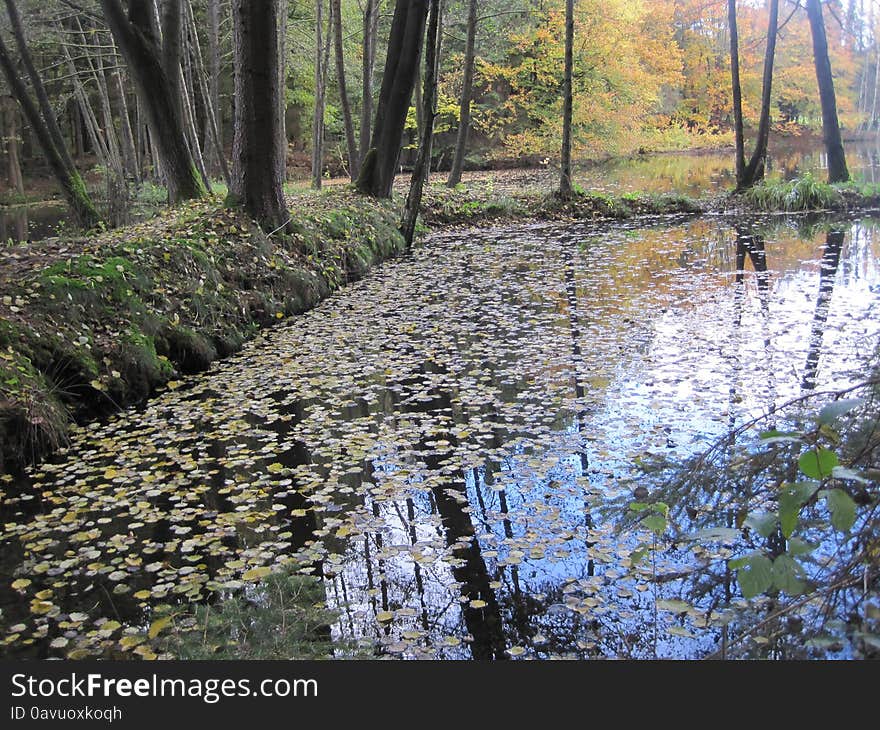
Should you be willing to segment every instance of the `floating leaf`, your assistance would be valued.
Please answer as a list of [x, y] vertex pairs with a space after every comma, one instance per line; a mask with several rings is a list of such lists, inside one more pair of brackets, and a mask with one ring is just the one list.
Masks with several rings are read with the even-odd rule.
[[26, 578], [20, 578], [12, 581], [11, 587], [15, 590], [21, 591], [31, 585], [32, 581]]
[[255, 581], [267, 577], [271, 572], [271, 568], [267, 566], [261, 566], [250, 569], [242, 574], [242, 579], [248, 581]]
[[737, 540], [741, 534], [739, 530], [731, 528], [714, 527], [716, 528], [707, 528], [696, 531], [685, 536], [684, 539], [690, 541], [694, 541], [702, 543], [719, 541], [724, 542], [728, 542]]
[[381, 611], [376, 614], [376, 620], [381, 623], [389, 622], [394, 619], [395, 613], [388, 611]]
[[160, 633], [171, 625], [172, 621], [172, 616], [163, 616], [153, 621], [150, 626], [148, 632], [148, 639], [155, 639]]

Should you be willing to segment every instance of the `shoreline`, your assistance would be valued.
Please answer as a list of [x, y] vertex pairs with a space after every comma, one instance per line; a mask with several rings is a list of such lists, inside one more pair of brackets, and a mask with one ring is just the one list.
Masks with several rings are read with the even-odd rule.
[[[295, 221], [289, 239], [268, 238], [249, 221], [214, 197], [168, 210], [154, 219], [87, 238], [58, 238], [4, 248], [0, 254], [0, 470], [12, 475], [50, 455], [65, 444], [71, 424], [85, 424], [146, 401], [182, 376], [204, 371], [215, 361], [236, 352], [259, 331], [307, 311], [345, 284], [358, 280], [379, 264], [404, 253], [404, 241], [397, 230], [399, 199], [379, 201], [358, 196], [346, 186], [335, 185], [320, 193], [300, 193], [288, 198]], [[669, 194], [579, 194], [567, 201], [531, 188], [498, 193], [493, 190], [453, 189], [435, 183], [426, 189], [419, 235], [477, 225], [561, 221], [618, 222], [654, 216], [759, 216], [769, 214], [730, 194], [698, 199]], [[849, 191], [839, 194], [840, 208], [808, 213], [847, 213], [880, 208], [880, 191], [868, 196]]]

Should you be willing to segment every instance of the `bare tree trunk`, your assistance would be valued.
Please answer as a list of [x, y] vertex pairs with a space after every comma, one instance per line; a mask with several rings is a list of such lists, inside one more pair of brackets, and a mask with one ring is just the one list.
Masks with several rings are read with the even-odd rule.
[[359, 169], [359, 157], [351, 109], [347, 89], [344, 58], [343, 35], [341, 7], [341, 0], [331, 0], [333, 8], [334, 22], [334, 29], [335, 61], [337, 73], [337, 80], [344, 123], [349, 163], [349, 172], [352, 180], [356, 180]]
[[[207, 131], [218, 166], [228, 187], [230, 183], [230, 174], [221, 143], [221, 134], [217, 119], [219, 112], [217, 105], [219, 96], [215, 96], [216, 88], [212, 91], [208, 87], [205, 70], [191, 3], [187, 2], [186, 7], [186, 21], [195, 63], [195, 75], [198, 81], [205, 112]], [[212, 81], [216, 84], [216, 79]]]
[[[222, 111], [220, 105], [219, 83], [220, 75], [220, 37], [219, 33], [220, 21], [220, 0], [208, 0], [207, 6], [208, 16], [208, 43], [209, 59], [207, 80], [211, 107], [214, 114], [215, 136], [216, 150], [225, 167], [225, 157], [223, 149], [223, 128]], [[223, 173], [228, 185], [229, 176], [227, 168]]]
[[70, 174], [76, 173], [76, 169], [68, 150], [44, 86], [35, 66], [27, 44], [17, 6], [13, 0], [5, 0], [10, 22], [22, 62], [30, 79], [44, 122], [59, 156], [64, 166]]
[[400, 228], [409, 249], [412, 245], [417, 219], [421, 204], [424, 186], [429, 176], [433, 130], [436, 115], [437, 99], [437, 82], [439, 47], [439, 33], [441, 0], [430, 0], [430, 6], [426, 41], [424, 90], [423, 95], [423, 112], [424, 124]]
[[141, 181], [141, 176], [137, 158], [135, 141], [130, 121], [127, 99], [121, 73], [118, 69], [111, 72], [116, 88], [116, 93], [119, 103], [119, 114], [121, 125], [122, 145], [125, 167], [138, 185]]
[[235, 69], [235, 130], [233, 146], [233, 167], [229, 201], [240, 206], [268, 233], [284, 229], [290, 219], [283, 196], [284, 156], [279, 144], [280, 104], [278, 97], [281, 92], [278, 68], [280, 45], [278, 15], [278, 0], [233, 0], [233, 26]]
[[181, 0], [161, 0], [161, 52], [162, 66], [168, 80], [170, 93], [179, 113], [181, 112], [182, 97], [181, 52], [181, 29], [182, 23]]
[[564, 81], [563, 88], [563, 125], [560, 182], [559, 195], [563, 198], [571, 197], [573, 192], [571, 164], [573, 100], [573, 54], [574, 30], [574, 0], [566, 0]]
[[765, 167], [770, 131], [771, 97], [773, 73], [778, 26], [778, 12], [779, 4], [778, 0], [770, 0], [767, 42], [765, 53], [763, 75], [761, 108], [755, 149], [744, 171], [741, 187], [750, 187], [760, 180], [764, 178]]
[[322, 183], [323, 150], [324, 132], [324, 101], [325, 92], [323, 80], [324, 76], [322, 67], [323, 53], [323, 0], [316, 0], [315, 43], [315, 98], [313, 122], [312, 141], [311, 184], [314, 189], [321, 189]]
[[277, 143], [282, 151], [283, 161], [283, 179], [287, 180], [287, 165], [288, 141], [286, 125], [287, 96], [287, 35], [288, 13], [288, 0], [279, 0], [278, 16], [279, 26], [278, 30], [279, 36], [279, 47], [278, 70], [280, 92], [278, 96], [279, 112], [278, 142]]
[[828, 158], [828, 178], [830, 183], [848, 181], [849, 177], [838, 120], [836, 99], [821, 4], [818, 0], [806, 0], [806, 6], [811, 29], [816, 73], [822, 111], [824, 141]]
[[9, 186], [21, 196], [25, 193], [20, 163], [18, 128], [18, 111], [16, 101], [11, 97], [0, 97], [0, 111], [2, 111], [3, 129], [7, 161], [7, 178]]
[[738, 32], [736, 8], [736, 0], [728, 0], [728, 19], [732, 89], [732, 96], [734, 119], [735, 145], [735, 173], [737, 190], [742, 187], [745, 169], [744, 144], [744, 133], [743, 122], [738, 41]]
[[429, 0], [397, 0], [391, 27], [385, 70], [379, 96], [370, 148], [365, 155], [356, 185], [361, 193], [380, 198], [390, 198], [400, 152], [406, 118], [412, 96], [424, 33]]
[[180, 104], [183, 114], [184, 130], [193, 159], [202, 181], [206, 190], [210, 191], [211, 187], [210, 179], [207, 173], [197, 131], [194, 95], [190, 83], [192, 74], [182, 74], [183, 69], [180, 69], [182, 81], [180, 86], [181, 96]]
[[151, 133], [151, 141], [158, 153], [171, 202], [200, 197], [207, 192], [186, 141], [185, 128], [181, 115], [179, 93], [175, 94], [174, 80], [169, 78], [165, 68], [168, 56], [159, 45], [152, 4], [149, 0], [128, 0], [128, 18], [119, 0], [100, 0], [104, 16], [118, 46], [126, 60], [137, 89], [140, 101], [147, 114]]
[[475, 66], [475, 40], [476, 36], [478, 0], [469, 0], [469, 10], [468, 14], [464, 64], [464, 73], [462, 91], [460, 99], [459, 124], [454, 154], [451, 168], [447, 182], [447, 186], [451, 188], [460, 183], [467, 146], [471, 115], [471, 107]]
[[61, 187], [79, 225], [87, 229], [96, 227], [100, 222], [100, 217], [88, 195], [83, 180], [74, 169], [73, 173], [66, 165], [54, 142], [53, 137], [44, 121], [40, 116], [39, 111], [31, 100], [23, 83], [18, 75], [0, 34], [0, 65], [12, 93], [18, 100], [52, 170]]
[[374, 70], [379, 17], [378, 0], [366, 0], [363, 19], [362, 91], [362, 106], [360, 126], [359, 150], [359, 169], [363, 163], [363, 159], [370, 145], [373, 108], [373, 74]]

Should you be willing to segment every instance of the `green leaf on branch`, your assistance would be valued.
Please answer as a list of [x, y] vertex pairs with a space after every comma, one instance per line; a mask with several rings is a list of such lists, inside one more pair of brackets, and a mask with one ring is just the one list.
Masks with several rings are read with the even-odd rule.
[[784, 554], [779, 556], [773, 561], [772, 568], [772, 575], [773, 585], [780, 590], [790, 595], [798, 595], [802, 593], [804, 589], [804, 583], [802, 579], [804, 572], [802, 566], [790, 555]]
[[777, 515], [769, 513], [763, 513], [759, 514], [750, 514], [746, 519], [744, 523], [746, 526], [750, 527], [763, 537], [767, 538], [775, 532], [777, 523]]
[[832, 475], [833, 469], [839, 464], [839, 460], [837, 456], [833, 451], [821, 447], [817, 447], [806, 452], [799, 458], [798, 465], [801, 472], [811, 479], [824, 479]]
[[845, 399], [835, 401], [823, 407], [820, 412], [818, 418], [819, 424], [828, 424], [832, 423], [841, 416], [864, 404], [865, 400], [860, 397], [855, 399]]
[[770, 589], [773, 584], [773, 564], [767, 556], [759, 552], [754, 552], [746, 556], [729, 562], [729, 568], [737, 570], [737, 580], [744, 597], [750, 599]]
[[758, 436], [764, 444], [785, 443], [802, 442], [802, 434], [795, 432], [780, 432], [775, 429], [762, 432]]
[[642, 525], [648, 529], [656, 535], [660, 536], [665, 532], [667, 524], [666, 518], [659, 514], [652, 514], [641, 520]]
[[819, 488], [819, 482], [813, 481], [805, 481], [785, 486], [781, 491], [778, 499], [779, 509], [779, 520], [782, 532], [786, 538], [790, 538], [797, 524], [801, 507], [806, 504]]
[[848, 532], [855, 522], [856, 512], [856, 504], [850, 496], [844, 491], [840, 489], [832, 489], [828, 490], [824, 490], [819, 494], [824, 497], [828, 508], [831, 514], [831, 523], [834, 528], [841, 532]]

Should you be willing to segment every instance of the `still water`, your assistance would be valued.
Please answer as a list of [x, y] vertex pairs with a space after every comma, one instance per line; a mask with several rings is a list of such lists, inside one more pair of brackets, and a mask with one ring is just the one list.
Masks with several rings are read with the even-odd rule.
[[733, 426], [805, 392], [843, 386], [862, 378], [880, 333], [880, 219], [866, 218], [826, 224], [776, 217], [753, 221], [669, 218], [618, 226], [535, 224], [434, 235], [409, 258], [387, 264], [306, 314], [272, 330], [205, 374], [182, 380], [144, 407], [78, 430], [68, 450], [0, 492], [0, 603], [6, 653], [18, 656], [123, 655], [127, 635], [145, 633], [157, 604], [185, 604], [245, 590], [261, 568], [288, 564], [320, 578], [325, 604], [336, 613], [331, 637], [372, 654], [399, 658], [700, 657], [717, 650], [727, 627], [724, 610], [738, 601], [727, 584], [696, 596], [685, 577], [694, 556], [671, 545], [655, 550], [652, 564], [634, 571], [632, 555], [651, 535], [625, 528], [625, 510], [653, 460], [681, 460], [700, 452]]

